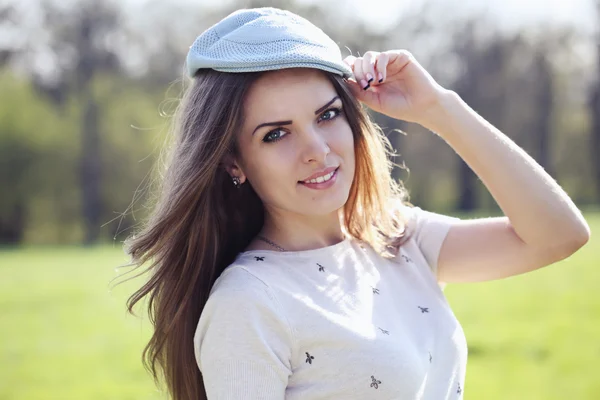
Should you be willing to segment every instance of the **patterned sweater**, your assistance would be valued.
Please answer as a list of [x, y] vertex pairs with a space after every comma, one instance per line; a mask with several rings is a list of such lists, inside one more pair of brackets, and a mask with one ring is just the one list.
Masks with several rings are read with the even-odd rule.
[[457, 219], [411, 207], [409, 227], [414, 233], [393, 260], [386, 259], [375, 253], [371, 247], [354, 239], [347, 239], [334, 245], [313, 250], [290, 252], [255, 250], [240, 253], [237, 259], [217, 278], [198, 323], [194, 341], [195, 354], [209, 400], [276, 399], [304, 400], [333, 399], [405, 400], [419, 399], [438, 400], [463, 398], [468, 348], [464, 333], [443, 293], [443, 284], [436, 279], [438, 253], [451, 223]]

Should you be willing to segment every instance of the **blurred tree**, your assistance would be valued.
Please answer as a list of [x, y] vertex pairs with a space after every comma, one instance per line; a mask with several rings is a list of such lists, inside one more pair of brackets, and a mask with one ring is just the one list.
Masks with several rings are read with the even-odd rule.
[[[66, 124], [61, 123], [46, 100], [39, 97], [29, 82], [22, 78], [18, 79], [5, 67], [0, 72], [0, 105], [0, 183], [0, 243], [18, 243], [26, 239], [28, 228], [33, 227], [43, 230], [48, 221], [56, 218], [65, 229], [73, 229], [72, 223], [76, 216], [69, 197], [74, 182], [71, 178], [72, 173], [70, 153], [73, 146], [70, 127]], [[57, 192], [64, 198], [59, 201], [52, 200]], [[56, 238], [59, 233], [56, 229], [53, 233]], [[39, 213], [34, 212], [34, 208], [39, 209]]]
[[590, 149], [594, 181], [596, 193], [596, 198], [600, 198], [600, 156], [599, 158], [600, 150], [600, 78], [599, 82], [595, 83], [591, 91], [590, 101], [590, 105], [592, 116], [591, 139], [591, 145]]
[[[548, 57], [549, 52], [560, 52], [561, 36], [554, 37], [546, 36], [543, 41], [533, 42], [519, 33], [515, 34], [498, 34], [484, 28], [485, 21], [473, 19], [456, 33], [454, 49], [464, 62], [461, 74], [456, 81], [454, 88], [465, 101], [492, 124], [531, 153], [542, 166], [551, 173], [552, 169], [551, 150], [552, 146], [551, 137], [555, 95], [553, 66]], [[458, 173], [459, 191], [458, 209], [468, 211], [473, 210], [482, 206], [492, 207], [493, 199], [466, 163], [460, 160]]]
[[[600, 199], [600, 121], [600, 33], [597, 33], [595, 38], [596, 46], [596, 75], [595, 80], [590, 91], [589, 104], [591, 111], [591, 130], [590, 134], [591, 138], [590, 154], [595, 188], [596, 193], [595, 194], [597, 199]], [[600, 21], [600, 1], [596, 2], [597, 19]]]
[[[119, 71], [119, 61], [108, 39], [118, 30], [120, 9], [115, 3], [86, 0], [78, 3], [77, 7], [63, 8], [51, 1], [42, 1], [41, 6], [44, 30], [50, 37], [48, 43], [50, 52], [57, 58], [69, 54], [70, 63], [62, 61], [55, 67], [53, 79], [44, 79], [35, 70], [31, 71], [34, 84], [37, 90], [49, 97], [58, 109], [62, 107], [70, 94], [74, 95], [83, 106], [80, 122], [81, 142], [80, 167], [80, 179], [82, 198], [82, 213], [85, 226], [85, 243], [94, 243], [98, 238], [103, 205], [100, 196], [100, 188], [102, 176], [102, 167], [100, 153], [99, 106], [92, 92], [92, 83], [98, 72]], [[11, 56], [22, 56], [33, 58], [32, 54], [19, 54], [15, 51]]]
[[64, 43], [72, 42], [77, 53], [79, 61], [75, 67], [76, 82], [75, 87], [77, 93], [84, 105], [81, 130], [82, 135], [81, 178], [83, 214], [85, 225], [85, 237], [84, 242], [88, 244], [95, 242], [99, 236], [103, 203], [100, 194], [102, 168], [100, 151], [99, 112], [99, 106], [92, 92], [92, 83], [99, 70], [118, 69], [118, 60], [111, 49], [101, 45], [110, 32], [115, 30], [118, 25], [118, 9], [104, 2], [87, 1], [79, 7], [79, 11], [69, 25], [65, 26], [64, 35]]
[[553, 83], [554, 85], [552, 66], [546, 56], [542, 51], [537, 51], [534, 56], [533, 71], [536, 71], [537, 79], [537, 89], [533, 96], [533, 100], [538, 112], [533, 121], [531, 132], [536, 139], [534, 146], [538, 151], [536, 159], [540, 164], [549, 174], [553, 174], [551, 159], [551, 128], [553, 112], [553, 104], [554, 96]]
[[[484, 113], [492, 108], [489, 100], [493, 95], [498, 96], [498, 92], [494, 93], [483, 93], [484, 79], [493, 82], [499, 77], [493, 75], [494, 70], [496, 73], [504, 58], [500, 53], [501, 49], [497, 46], [492, 46], [484, 51], [479, 50], [477, 40], [477, 20], [470, 20], [463, 28], [455, 33], [455, 50], [463, 64], [463, 73], [455, 84], [454, 90], [459, 94], [464, 101], [485, 117]], [[477, 177], [471, 169], [464, 161], [459, 160], [458, 181], [459, 191], [458, 208], [463, 211], [471, 211], [477, 208]], [[484, 98], [488, 99], [487, 104], [483, 104]], [[492, 71], [485, 69], [492, 65]]]

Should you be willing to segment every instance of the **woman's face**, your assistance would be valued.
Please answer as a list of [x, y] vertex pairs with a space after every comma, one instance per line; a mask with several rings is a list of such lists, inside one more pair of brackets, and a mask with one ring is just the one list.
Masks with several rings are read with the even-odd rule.
[[[347, 201], [355, 169], [353, 135], [342, 108], [342, 102], [331, 83], [320, 70], [305, 68], [295, 68], [268, 72], [253, 84], [246, 98], [244, 107], [245, 117], [243, 128], [238, 137], [240, 153], [238, 176], [249, 181], [270, 212], [290, 212], [303, 215], [324, 215], [339, 210]], [[320, 182], [312, 183], [307, 181], [316, 176]]]

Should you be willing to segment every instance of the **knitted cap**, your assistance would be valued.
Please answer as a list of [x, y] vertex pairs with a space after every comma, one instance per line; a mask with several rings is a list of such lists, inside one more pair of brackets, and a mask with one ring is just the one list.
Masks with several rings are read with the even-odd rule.
[[186, 60], [187, 73], [190, 77], [194, 76], [198, 69], [206, 68], [224, 72], [247, 72], [273, 70], [298, 67], [315, 68], [335, 73], [347, 78], [353, 76], [352, 70], [342, 59], [340, 50], [336, 43], [320, 29], [307, 20], [289, 11], [268, 7], [244, 9], [235, 11], [202, 33], [190, 47]]

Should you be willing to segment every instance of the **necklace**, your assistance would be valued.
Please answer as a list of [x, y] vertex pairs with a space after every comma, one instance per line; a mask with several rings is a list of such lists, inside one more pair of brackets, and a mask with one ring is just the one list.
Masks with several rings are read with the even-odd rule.
[[262, 240], [266, 242], [276, 248], [280, 251], [284, 252], [287, 251], [275, 243], [264, 237], [260, 235], [257, 235], [257, 238]]

